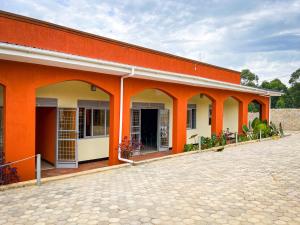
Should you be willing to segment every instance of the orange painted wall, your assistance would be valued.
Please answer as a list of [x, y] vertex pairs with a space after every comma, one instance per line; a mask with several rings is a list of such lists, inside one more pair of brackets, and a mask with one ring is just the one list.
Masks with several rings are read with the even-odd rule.
[[[37, 88], [64, 81], [71, 80], [77, 80], [87, 82], [95, 85], [110, 95], [110, 134], [109, 161], [110, 165], [118, 164], [118, 143], [119, 121], [120, 77], [111, 75], [102, 74], [52, 67], [0, 60], [0, 84], [5, 85], [5, 115], [4, 134], [5, 136], [4, 145], [7, 161], [15, 161], [35, 154], [35, 92]], [[183, 151], [184, 144], [186, 143], [186, 109], [188, 99], [201, 93], [208, 95], [213, 102], [213, 109], [212, 132], [218, 134], [222, 131], [223, 103], [225, 99], [231, 96], [243, 103], [240, 108], [244, 110], [239, 115], [239, 126], [247, 123], [247, 114], [246, 107], [251, 100], [255, 99], [262, 104], [262, 115], [263, 119], [268, 119], [268, 109], [269, 99], [266, 97], [245, 93], [197, 87], [131, 78], [127, 78], [124, 82], [124, 91], [123, 136], [129, 136], [130, 130], [130, 101], [131, 97], [146, 89], [158, 89], [173, 97], [173, 153], [178, 153]], [[17, 167], [22, 180], [26, 180], [34, 178], [34, 160], [24, 162]]]
[[37, 107], [36, 110], [36, 135], [35, 144], [36, 152], [37, 154], [41, 154], [41, 157], [54, 165], [55, 165], [56, 139], [56, 125], [57, 121], [56, 116], [57, 116], [56, 109], [55, 107]]
[[56, 51], [111, 61], [138, 66], [161, 70], [187, 74], [239, 84], [240, 82], [240, 74], [239, 72], [226, 69], [211, 65], [156, 51], [136, 46], [81, 32], [40, 21], [2, 12], [0, 12], [0, 41], [10, 43]]
[[[117, 156], [119, 121], [120, 77], [79, 71], [37, 65], [0, 60], [0, 82], [5, 88], [5, 108], [4, 147], [6, 155], [6, 161], [14, 161], [35, 155], [35, 123], [36, 97], [35, 93], [37, 88], [68, 80], [75, 80], [84, 81], [95, 85], [110, 95], [110, 124], [117, 124], [110, 127], [110, 147], [109, 152], [110, 156], [109, 163], [111, 165], [119, 163]], [[21, 181], [35, 178], [34, 169], [35, 165], [33, 160], [29, 160], [18, 165], [18, 171], [21, 176]]]

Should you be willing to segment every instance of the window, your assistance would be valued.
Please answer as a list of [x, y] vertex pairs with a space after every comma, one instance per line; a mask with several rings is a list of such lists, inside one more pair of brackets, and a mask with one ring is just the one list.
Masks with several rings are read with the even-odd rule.
[[79, 108], [79, 137], [80, 139], [88, 137], [92, 137], [107, 136], [109, 135], [109, 109], [91, 108]]
[[209, 121], [209, 125], [211, 125], [212, 119], [212, 106], [210, 103], [208, 113]]
[[196, 105], [194, 104], [188, 104], [187, 115], [187, 129], [196, 129]]

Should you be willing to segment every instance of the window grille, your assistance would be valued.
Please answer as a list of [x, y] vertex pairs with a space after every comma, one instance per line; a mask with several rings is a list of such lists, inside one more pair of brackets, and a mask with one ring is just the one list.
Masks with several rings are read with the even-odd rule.
[[61, 161], [75, 161], [76, 159], [76, 109], [74, 109], [61, 108], [59, 109], [58, 134], [58, 160]]
[[187, 115], [187, 129], [196, 129], [196, 104], [188, 104]]

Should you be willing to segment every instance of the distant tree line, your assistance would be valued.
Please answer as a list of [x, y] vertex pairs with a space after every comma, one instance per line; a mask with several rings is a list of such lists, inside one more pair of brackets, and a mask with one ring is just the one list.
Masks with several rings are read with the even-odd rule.
[[[271, 97], [271, 108], [300, 108], [300, 68], [293, 72], [290, 76], [289, 82], [290, 86], [289, 87], [282, 83], [280, 79], [277, 78], [270, 81], [264, 81], [259, 85], [258, 80], [259, 82], [259, 77], [248, 69], [242, 70], [241, 75], [241, 84], [243, 85], [260, 88], [283, 92], [284, 94], [279, 97]], [[257, 111], [255, 106], [249, 104], [249, 111]]]

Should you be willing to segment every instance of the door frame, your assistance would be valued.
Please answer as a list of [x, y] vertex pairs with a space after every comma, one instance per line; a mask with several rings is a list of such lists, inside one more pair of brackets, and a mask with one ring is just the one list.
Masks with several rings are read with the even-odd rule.
[[[130, 139], [132, 135], [132, 110], [139, 110], [140, 130], [139, 139], [141, 139], [141, 110], [144, 109], [156, 109], [157, 111], [157, 146], [156, 150], [159, 152], [160, 151], [165, 151], [169, 150], [169, 147], [170, 146], [161, 148], [160, 143], [160, 110], [165, 110], [165, 103], [146, 102], [132, 102], [132, 106], [130, 110], [131, 111], [130, 115]], [[168, 129], [168, 135], [169, 135], [168, 139], [168, 143], [169, 143], [170, 133]], [[169, 130], [170, 124], [170, 114], [168, 124], [169, 124], [168, 128]], [[168, 111], [170, 112], [169, 108]]]
[[[54, 148], [55, 160], [54, 165], [57, 169], [57, 157], [58, 139], [58, 99], [56, 98], [48, 98], [36, 97], [36, 108], [48, 107], [49, 108], [55, 108], [56, 113], [55, 130], [56, 130], [55, 135], [55, 150]], [[36, 139], [36, 134], [35, 137]], [[36, 117], [36, 115], [34, 116]], [[36, 122], [36, 118], [35, 119]]]
[[[56, 144], [56, 168], [78, 168], [78, 129], [79, 123], [78, 125], [79, 113], [79, 108], [61, 107], [57, 107], [57, 121], [56, 125], [57, 129], [56, 128], [57, 133]], [[75, 158], [74, 162], [62, 162], [64, 161], [59, 162], [58, 158], [58, 154], [59, 132], [59, 110], [61, 109], [67, 109], [71, 110], [76, 111], [75, 120], [75, 136], [76, 134], [74, 141], [75, 139]]]

